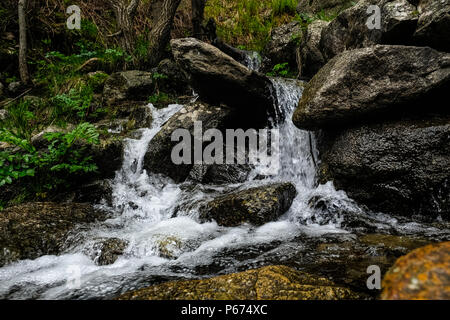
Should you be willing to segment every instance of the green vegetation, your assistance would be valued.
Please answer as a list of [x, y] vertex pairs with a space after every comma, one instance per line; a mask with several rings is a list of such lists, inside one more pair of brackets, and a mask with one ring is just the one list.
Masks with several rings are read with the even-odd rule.
[[287, 63], [284, 63], [278, 64], [274, 66], [271, 72], [267, 73], [268, 76], [275, 77], [295, 78], [296, 75], [293, 70], [292, 72], [289, 67], [289, 63], [285, 62]]
[[205, 10], [205, 16], [215, 18], [220, 17], [217, 22], [217, 33], [224, 41], [234, 46], [249, 50], [262, 51], [270, 36], [272, 29], [285, 23], [293, 20], [295, 16], [295, 7], [296, 5], [294, 0], [242, 0], [238, 1], [220, 0], [208, 0]]
[[44, 194], [57, 188], [62, 185], [68, 187], [76, 176], [85, 173], [95, 172], [97, 168], [91, 157], [87, 151], [90, 146], [99, 143], [99, 136], [94, 126], [88, 123], [81, 123], [74, 129], [67, 133], [58, 132], [46, 133], [44, 136], [48, 143], [48, 147], [45, 151], [36, 149], [29, 140], [21, 138], [5, 128], [0, 129], [0, 141], [6, 142], [16, 150], [7, 149], [0, 152], [0, 187], [6, 184], [11, 184], [14, 180], [18, 180], [26, 177], [33, 177], [33, 179], [27, 181], [28, 191], [37, 194]]

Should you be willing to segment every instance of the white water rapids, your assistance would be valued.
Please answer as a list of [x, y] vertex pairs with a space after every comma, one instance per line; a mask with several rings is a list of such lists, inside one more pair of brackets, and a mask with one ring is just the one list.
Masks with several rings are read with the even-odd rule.
[[[66, 252], [58, 256], [44, 256], [32, 261], [24, 260], [0, 268], [0, 298], [25, 299], [29, 298], [46, 299], [97, 299], [114, 297], [121, 293], [163, 280], [185, 278], [191, 278], [235, 271], [245, 260], [224, 254], [217, 258], [218, 254], [227, 250], [238, 250], [275, 242], [283, 244], [303, 234], [319, 237], [329, 233], [349, 233], [342, 225], [342, 216], [332, 211], [326, 214], [311, 207], [310, 198], [318, 197], [329, 202], [331, 208], [352, 212], [356, 215], [364, 215], [363, 211], [341, 191], [336, 191], [331, 183], [317, 186], [315, 161], [319, 158], [313, 135], [294, 126], [291, 119], [302, 90], [295, 81], [273, 80], [279, 99], [279, 107], [284, 109], [286, 120], [279, 125], [281, 146], [281, 170], [277, 176], [259, 180], [250, 179], [244, 184], [232, 186], [205, 186], [186, 183], [176, 184], [166, 177], [151, 174], [143, 170], [143, 159], [149, 143], [165, 122], [183, 106], [175, 105], [159, 110], [150, 105], [154, 119], [152, 128], [142, 129], [140, 139], [127, 139], [123, 167], [117, 172], [113, 185], [113, 208], [107, 208], [115, 214], [111, 219], [80, 230], [70, 239]], [[215, 223], [199, 223], [197, 203], [210, 199], [231, 187], [243, 189], [278, 181], [290, 181], [296, 186], [298, 194], [289, 211], [278, 220], [259, 227], [247, 225], [231, 228], [220, 227]], [[97, 266], [90, 256], [95, 241], [107, 238], [118, 238], [128, 242], [127, 248], [114, 264], [106, 266]], [[386, 224], [401, 229], [418, 229], [413, 223], [400, 224], [396, 219], [380, 215], [380, 229]], [[170, 259], [160, 253], [170, 251]], [[172, 216], [177, 207], [177, 217]], [[250, 177], [256, 177], [255, 171]]]

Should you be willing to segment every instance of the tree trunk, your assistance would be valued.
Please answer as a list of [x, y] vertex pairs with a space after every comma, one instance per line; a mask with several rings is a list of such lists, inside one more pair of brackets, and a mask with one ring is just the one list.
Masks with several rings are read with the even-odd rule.
[[151, 4], [150, 14], [151, 22], [149, 36], [149, 43], [147, 61], [144, 63], [150, 68], [157, 65], [164, 55], [164, 52], [170, 40], [170, 35], [173, 24], [174, 17], [181, 0], [153, 0]]
[[25, 11], [25, 8], [27, 4], [26, 0], [19, 0], [18, 5], [19, 30], [19, 70], [21, 81], [25, 84], [29, 84], [30, 80], [27, 64], [27, 34], [26, 36], [27, 31]]
[[204, 17], [204, 12], [206, 1], [207, 0], [191, 0], [192, 8], [192, 16], [193, 34], [195, 38], [201, 39], [203, 33], [202, 30], [202, 25]]
[[133, 27], [135, 15], [139, 4], [140, 0], [131, 0], [128, 4], [128, 0], [110, 0], [110, 3], [113, 9], [116, 16], [117, 23], [119, 30], [120, 39], [120, 43], [123, 49], [127, 51], [130, 55], [134, 56], [134, 54], [136, 39]]

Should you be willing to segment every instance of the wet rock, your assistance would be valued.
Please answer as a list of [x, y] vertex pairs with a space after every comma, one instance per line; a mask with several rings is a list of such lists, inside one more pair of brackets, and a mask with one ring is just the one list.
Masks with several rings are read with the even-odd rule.
[[161, 237], [155, 242], [157, 243], [157, 247], [158, 255], [163, 258], [173, 260], [171, 259], [176, 259], [180, 254], [181, 253], [184, 246], [183, 242], [180, 238], [173, 236], [163, 236], [165, 237]]
[[224, 106], [213, 106], [201, 102], [197, 102], [184, 107], [167, 121], [149, 144], [149, 148], [144, 159], [144, 169], [151, 172], [165, 174], [177, 182], [185, 181], [193, 167], [194, 160], [192, 151], [190, 164], [175, 164], [172, 159], [171, 155], [174, 147], [180, 143], [179, 141], [172, 141], [172, 134], [175, 130], [182, 129], [187, 129], [191, 134], [191, 150], [194, 150], [194, 140], [193, 136], [194, 130], [194, 122], [201, 121], [202, 123], [203, 132], [212, 129], [224, 130], [228, 128], [232, 128], [231, 121], [232, 110]]
[[297, 194], [295, 186], [290, 183], [278, 183], [230, 193], [219, 197], [211, 201], [202, 207], [200, 217], [203, 220], [210, 220], [214, 219], [219, 225], [228, 227], [237, 226], [243, 223], [248, 222], [257, 225], [262, 225], [267, 222], [274, 221], [288, 210]]
[[358, 2], [358, 0], [354, 1], [346, 0], [300, 0], [297, 6], [297, 12], [299, 13], [316, 14], [322, 12], [328, 15], [334, 15]]
[[424, 247], [415, 250], [403, 257], [399, 258], [385, 276], [382, 283], [383, 291], [380, 299], [387, 300], [450, 300], [450, 242], [445, 242]]
[[329, 280], [298, 271], [284, 266], [270, 266], [239, 273], [231, 274], [208, 279], [170, 282], [127, 293], [119, 297], [118, 300], [327, 300], [358, 299], [359, 295], [346, 288], [338, 286]]
[[[426, 112], [431, 109], [440, 110], [445, 113], [446, 107], [441, 100], [450, 88], [450, 54], [439, 52], [427, 47], [414, 47], [378, 45], [373, 47], [347, 51], [328, 62], [306, 86], [298, 107], [293, 116], [293, 121], [297, 127], [308, 130], [327, 129], [353, 123], [358, 123], [366, 121], [374, 121], [377, 117], [385, 119], [401, 112], [415, 113]], [[423, 107], [424, 103], [429, 106], [425, 111]]]
[[127, 100], [138, 101], [146, 101], [149, 96], [153, 93], [154, 87], [154, 82], [152, 77], [152, 73], [141, 71], [134, 70], [130, 71], [125, 71], [112, 74], [106, 81], [103, 92], [103, 96], [104, 102], [108, 105], [115, 105], [123, 102]]
[[112, 181], [108, 180], [99, 180], [83, 185], [76, 190], [74, 195], [73, 202], [80, 203], [85, 203], [96, 204], [100, 203], [104, 201], [108, 205], [112, 205]]
[[194, 165], [189, 175], [190, 180], [206, 184], [227, 184], [241, 183], [246, 182], [252, 168], [249, 164], [242, 165], [236, 164], [214, 164], [212, 165]]
[[98, 166], [98, 171], [95, 176], [92, 176], [92, 178], [99, 179], [110, 179], [114, 177], [116, 171], [122, 167], [123, 159], [123, 154], [124, 150], [123, 145], [123, 138], [116, 136], [111, 136], [100, 139], [100, 144], [91, 146], [89, 152], [92, 156], [93, 160]]
[[[412, 43], [412, 39], [417, 23], [418, 17], [416, 7], [412, 5], [406, 0], [361, 0], [354, 6], [342, 12], [326, 27], [322, 30], [321, 45], [321, 51], [327, 61], [345, 50], [368, 47], [377, 44], [391, 44], [408, 45]], [[375, 28], [369, 29], [367, 25], [370, 16], [367, 12], [370, 5], [376, 5], [380, 7], [381, 11], [381, 24], [380, 29]]]
[[270, 36], [270, 40], [264, 49], [264, 55], [270, 59], [272, 66], [279, 64], [288, 62], [290, 67], [293, 69], [295, 69], [297, 65], [296, 56], [296, 49], [300, 43], [302, 38], [302, 29], [300, 24], [297, 20], [273, 29]]
[[419, 17], [417, 28], [414, 35], [415, 43], [422, 46], [429, 46], [441, 51], [450, 52], [450, 0], [439, 0], [435, 1], [431, 0], [421, 0], [418, 7]]
[[128, 242], [124, 240], [116, 238], [110, 238], [100, 241], [96, 242], [93, 247], [93, 251], [95, 254], [94, 261], [97, 265], [102, 266], [114, 264], [114, 263], [123, 253], [128, 246]]
[[106, 213], [95, 209], [89, 205], [70, 203], [59, 204], [55, 203], [28, 203], [21, 205], [8, 208], [1, 212], [0, 217], [0, 266], [22, 259], [35, 259], [44, 255], [55, 255], [60, 253], [71, 230], [75, 228], [77, 224], [84, 224], [106, 219]]
[[178, 65], [189, 75], [191, 84], [202, 99], [209, 103], [217, 105], [223, 103], [238, 110], [243, 118], [251, 119], [256, 128], [264, 127], [267, 122], [267, 113], [275, 115], [276, 94], [271, 82], [265, 75], [251, 70], [236, 61], [232, 58], [213, 46], [193, 38], [186, 38], [184, 39], [176, 39], [171, 41], [172, 52]]
[[324, 182], [332, 180], [338, 190], [345, 190], [350, 197], [358, 202], [366, 205], [372, 210], [409, 216], [420, 215], [431, 218], [439, 216], [447, 221], [450, 217], [450, 192], [449, 188], [450, 166], [450, 120], [449, 116], [444, 116], [421, 120], [401, 120], [379, 124], [365, 125], [344, 130], [338, 133], [329, 133], [324, 139], [324, 144], [320, 146], [322, 157], [322, 162], [319, 169], [320, 181]]
[[316, 20], [309, 24], [305, 33], [297, 54], [300, 58], [298, 67], [300, 76], [311, 77], [316, 74], [325, 63], [325, 59], [322, 54], [320, 47], [320, 42], [322, 34], [322, 30], [330, 23], [325, 21], [320, 20]]

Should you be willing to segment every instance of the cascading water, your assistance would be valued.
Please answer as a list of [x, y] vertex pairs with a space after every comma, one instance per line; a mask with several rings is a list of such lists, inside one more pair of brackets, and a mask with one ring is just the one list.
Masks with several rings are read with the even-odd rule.
[[[126, 142], [123, 168], [117, 172], [113, 185], [113, 207], [101, 206], [113, 212], [111, 219], [94, 225], [86, 230], [79, 230], [68, 242], [67, 250], [61, 256], [45, 256], [32, 261], [20, 261], [0, 268], [0, 297], [22, 299], [32, 298], [55, 299], [65, 299], [112, 298], [123, 292], [150, 285], [163, 280], [209, 276], [233, 272], [272, 263], [289, 263], [293, 258], [297, 266], [299, 252], [314, 256], [315, 252], [308, 243], [317, 241], [321, 235], [341, 234], [352, 240], [352, 229], [346, 226], [346, 214], [362, 224], [371, 226], [380, 231], [394, 229], [399, 233], [409, 234], [417, 232], [434, 236], [449, 237], [438, 229], [373, 213], [369, 216], [343, 193], [336, 191], [331, 183], [317, 186], [316, 181], [316, 163], [318, 158], [314, 137], [311, 133], [297, 129], [291, 121], [292, 114], [301, 96], [302, 89], [296, 81], [275, 79], [273, 83], [278, 95], [279, 106], [287, 117], [277, 126], [280, 132], [281, 167], [278, 174], [261, 180], [255, 179], [259, 168], [255, 168], [248, 181], [236, 187], [242, 189], [279, 181], [289, 181], [295, 184], [298, 194], [289, 211], [277, 221], [256, 228], [247, 224], [232, 228], [220, 227], [215, 222], [201, 223], [198, 218], [198, 208], [202, 202], [229, 190], [229, 186], [206, 186], [189, 183], [175, 184], [169, 178], [145, 172], [142, 163], [149, 143], [167, 119], [180, 109], [180, 105], [172, 105], [161, 111], [150, 106], [154, 117], [153, 128], [140, 130], [140, 139], [130, 139]], [[91, 256], [99, 253], [93, 249], [96, 242], [104, 239], [116, 238], [127, 242], [126, 250], [113, 265], [97, 266]], [[177, 207], [177, 217], [172, 216]], [[67, 281], [76, 278], [75, 283]]]

